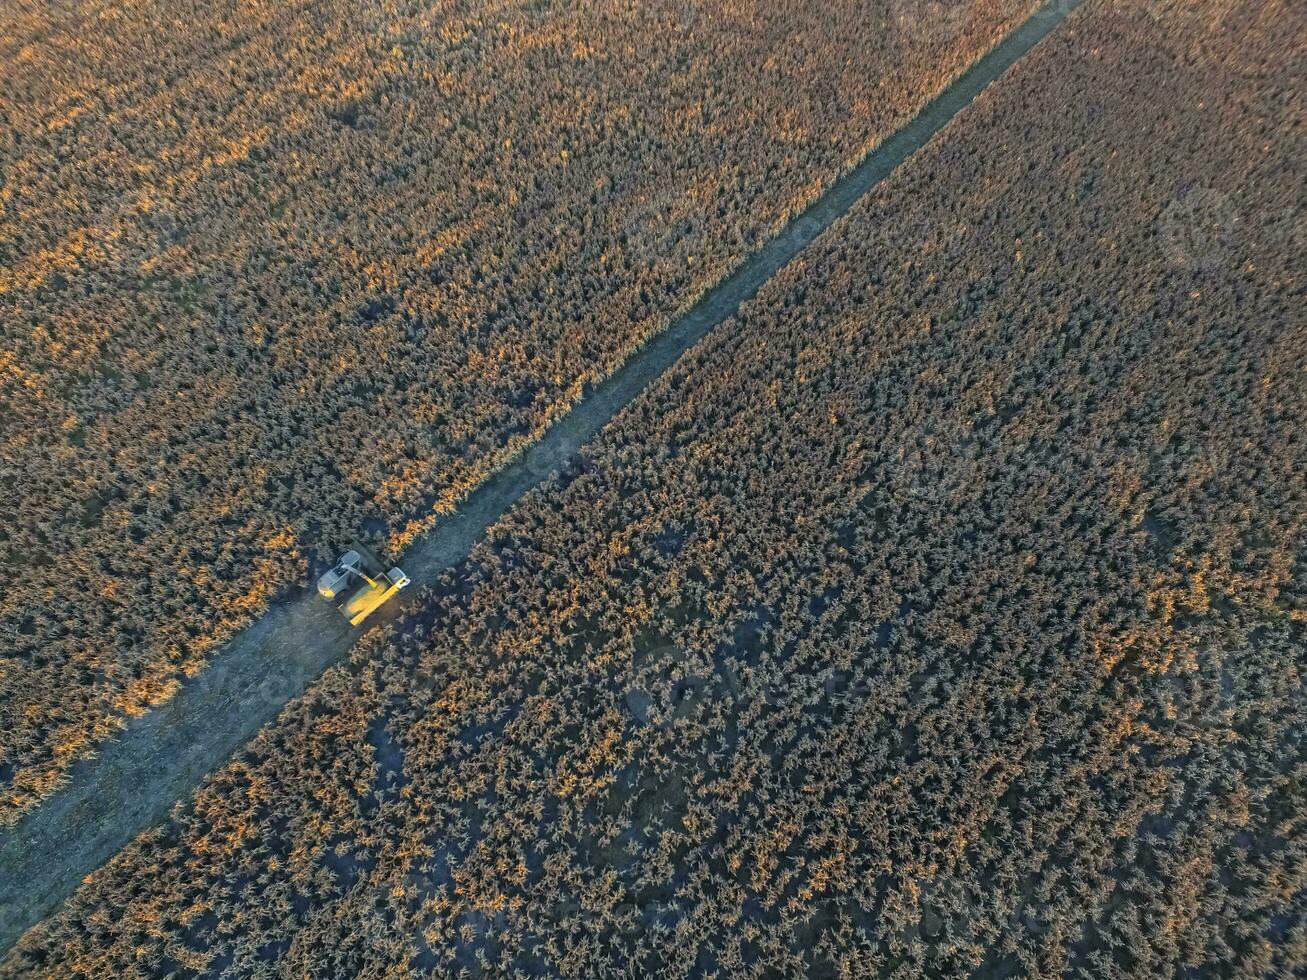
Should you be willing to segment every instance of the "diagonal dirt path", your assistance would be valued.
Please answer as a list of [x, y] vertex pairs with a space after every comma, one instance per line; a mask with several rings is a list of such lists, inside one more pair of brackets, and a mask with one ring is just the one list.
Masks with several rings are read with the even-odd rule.
[[[279, 605], [229, 643], [214, 657], [209, 667], [168, 702], [130, 724], [121, 736], [73, 768], [67, 785], [10, 830], [0, 833], [0, 954], [69, 895], [79, 882], [140, 832], [165, 819], [172, 805], [191, 791], [332, 664], [343, 658], [364, 630], [351, 629], [339, 613], [311, 593]], [[464, 557], [490, 524], [559, 466], [691, 346], [734, 313], [764, 283], [971, 102], [985, 88], [1071, 13], [1084, 0], [1050, 0], [874, 151], [668, 329], [632, 355], [618, 371], [586, 397], [511, 463], [470, 493], [456, 514], [420, 540], [399, 562], [417, 586], [427, 585]], [[396, 619], [416, 600], [414, 591], [368, 621], [370, 627]]]

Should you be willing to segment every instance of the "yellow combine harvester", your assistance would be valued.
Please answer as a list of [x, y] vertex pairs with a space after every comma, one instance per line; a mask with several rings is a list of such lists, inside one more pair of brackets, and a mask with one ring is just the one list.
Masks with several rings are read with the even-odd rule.
[[[408, 576], [397, 566], [385, 571], [376, 555], [362, 545], [355, 545], [341, 556], [336, 565], [321, 576], [318, 582], [318, 593], [332, 603], [345, 596], [338, 606], [353, 627], [361, 624], [366, 617], [410, 583]], [[350, 591], [356, 581], [358, 585]]]

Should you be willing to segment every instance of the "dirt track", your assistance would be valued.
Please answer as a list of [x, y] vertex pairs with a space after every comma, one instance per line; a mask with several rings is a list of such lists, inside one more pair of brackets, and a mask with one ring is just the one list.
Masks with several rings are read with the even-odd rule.
[[[206, 670], [166, 704], [133, 722], [122, 735], [73, 769], [68, 785], [0, 838], [0, 953], [9, 948], [26, 929], [50, 913], [80, 882], [140, 832], [166, 818], [170, 809], [307, 687], [326, 668], [343, 657], [361, 634], [311, 592], [278, 606], [223, 648]], [[456, 514], [424, 538], [399, 562], [417, 586], [426, 585], [463, 557], [491, 523], [568, 458], [687, 349], [730, 316], [773, 275], [950, 120], [1000, 74], [1056, 26], [1083, 0], [1051, 0], [879, 147], [673, 325], [639, 351], [506, 468], [475, 489]], [[369, 622], [370, 627], [398, 617], [413, 594]]]

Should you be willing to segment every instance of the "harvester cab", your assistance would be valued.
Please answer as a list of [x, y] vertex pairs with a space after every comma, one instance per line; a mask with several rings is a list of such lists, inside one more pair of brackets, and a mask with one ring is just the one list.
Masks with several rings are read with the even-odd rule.
[[374, 553], [360, 545], [355, 545], [345, 552], [334, 567], [323, 574], [318, 580], [318, 593], [329, 602], [339, 602], [339, 609], [353, 627], [359, 625], [373, 612], [411, 582], [408, 576], [397, 566], [386, 571]]

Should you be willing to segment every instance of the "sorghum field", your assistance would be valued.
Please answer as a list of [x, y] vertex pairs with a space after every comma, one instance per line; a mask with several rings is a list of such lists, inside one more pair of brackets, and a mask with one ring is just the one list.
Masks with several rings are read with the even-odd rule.
[[189, 2], [77, 2], [0, 4], [0, 495], [0, 576], [24, 584], [0, 595], [0, 826], [47, 797], [73, 762], [198, 673], [218, 644], [335, 557], [351, 537], [396, 553], [653, 334], [1027, 14], [1035, 0], [976, 0], [947, 8], [911, 0], [801, 4], [659, 0], [648, 2]]
[[1307, 964], [1303, 651], [1307, 635], [1307, 338], [1302, 317], [1304, 9], [1291, 3], [1155, 5], [1091, 0], [613, 422], [569, 468], [531, 494], [394, 630], [374, 632], [161, 826], [138, 838], [20, 943], [3, 966], [9, 975], [856, 977], [1293, 977]]

